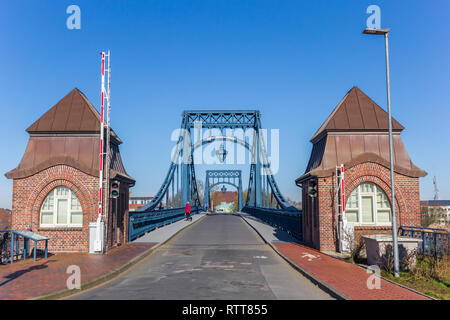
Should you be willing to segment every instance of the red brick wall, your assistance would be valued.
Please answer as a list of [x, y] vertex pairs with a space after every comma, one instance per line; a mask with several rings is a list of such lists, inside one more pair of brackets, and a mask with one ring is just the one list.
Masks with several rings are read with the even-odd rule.
[[[119, 191], [119, 196], [116, 201], [115, 199], [110, 199], [110, 213], [108, 217], [107, 238], [107, 243], [109, 248], [110, 248], [118, 244], [123, 244], [128, 241], [128, 227], [129, 205], [129, 188], [127, 184], [121, 183]], [[117, 203], [117, 229], [115, 228], [114, 221], [116, 215], [115, 210], [116, 203]], [[113, 242], [115, 238], [116, 242]], [[116, 236], [114, 237], [115, 232]]]
[[[313, 198], [308, 195], [308, 181], [303, 185], [302, 192], [302, 213], [303, 211], [302, 219], [303, 239], [305, 243], [314, 248], [319, 249], [320, 247], [319, 219], [318, 210], [318, 197]], [[312, 214], [312, 210], [314, 210], [314, 214]]]
[[[12, 223], [12, 229], [31, 229], [35, 232], [49, 237], [49, 252], [89, 252], [89, 223], [96, 221], [98, 214], [98, 178], [84, 173], [72, 167], [64, 165], [58, 165], [46, 169], [30, 177], [13, 180]], [[65, 186], [75, 193], [81, 204], [83, 215], [83, 224], [81, 228], [44, 228], [40, 227], [40, 210], [42, 203], [49, 192], [58, 186]], [[128, 194], [128, 187], [124, 185], [123, 188], [127, 189], [126, 194]], [[107, 244], [112, 245], [108, 238]], [[107, 232], [109, 238], [112, 232]], [[125, 210], [128, 212], [128, 205]]]
[[327, 179], [321, 178], [318, 179], [318, 198], [319, 231], [320, 243], [319, 250], [336, 250], [336, 244], [335, 246], [336, 236], [336, 231], [335, 227], [337, 224], [336, 220], [335, 199], [335, 194], [334, 179], [331, 177], [325, 178]]
[[[318, 217], [319, 227], [315, 236], [317, 242], [313, 246], [323, 251], [333, 251], [337, 250], [336, 219], [335, 186], [335, 176], [318, 178]], [[419, 179], [410, 177], [395, 173], [396, 213], [398, 226], [403, 225], [420, 226], [420, 206]], [[346, 168], [345, 173], [345, 189], [346, 201], [351, 192], [360, 184], [364, 182], [373, 182], [383, 189], [392, 204], [390, 185], [390, 173], [389, 169], [376, 163], [367, 162], [350, 168]], [[386, 233], [391, 230], [390, 227], [355, 227], [357, 237], [363, 234]], [[310, 209], [304, 210], [303, 221], [305, 228], [308, 228], [308, 217]], [[305, 182], [303, 190], [308, 183]], [[307, 196], [303, 196], [304, 200]]]

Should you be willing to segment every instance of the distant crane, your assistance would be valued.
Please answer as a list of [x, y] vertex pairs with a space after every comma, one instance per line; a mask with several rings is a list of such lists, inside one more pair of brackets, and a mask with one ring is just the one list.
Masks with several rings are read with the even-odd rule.
[[433, 179], [434, 189], [434, 200], [439, 200], [439, 190], [437, 186], [436, 177], [435, 175]]

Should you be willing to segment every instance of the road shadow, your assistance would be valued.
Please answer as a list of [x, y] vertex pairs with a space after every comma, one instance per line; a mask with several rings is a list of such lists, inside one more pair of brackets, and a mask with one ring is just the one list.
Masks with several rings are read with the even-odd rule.
[[[256, 222], [271, 226], [274, 229], [272, 234], [276, 239], [275, 243], [276, 242], [287, 242], [302, 243], [297, 239], [295, 238], [287, 232], [279, 227], [275, 225], [269, 223], [246, 213], [245, 218], [245, 219], [252, 220]], [[244, 218], [244, 216], [241, 214], [243, 218]]]
[[1, 287], [18, 278], [26, 274], [36, 270], [41, 270], [47, 268], [48, 268], [47, 263], [56, 261], [54, 260], [48, 260], [41, 264], [32, 266], [26, 269], [16, 271], [4, 277], [6, 280], [1, 283], [0, 282], [0, 287]]

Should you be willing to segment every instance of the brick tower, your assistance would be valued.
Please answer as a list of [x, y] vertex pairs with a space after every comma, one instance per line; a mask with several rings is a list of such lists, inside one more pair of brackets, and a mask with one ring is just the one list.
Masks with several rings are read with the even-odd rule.
[[[353, 87], [346, 95], [314, 135], [311, 141], [313, 148], [305, 173], [296, 180], [296, 184], [302, 188], [303, 216], [303, 239], [313, 247], [322, 251], [335, 251], [338, 247], [337, 235], [336, 176], [336, 166], [345, 165], [345, 202], [346, 212], [344, 219], [354, 225], [354, 233], [355, 239], [362, 234], [391, 233], [391, 205], [388, 123], [388, 114], [357, 87]], [[394, 159], [396, 207], [398, 225], [419, 226], [420, 222], [419, 178], [425, 176], [426, 172], [413, 165], [400, 136], [405, 127], [392, 118]], [[308, 196], [308, 187], [311, 183], [316, 185], [318, 193], [316, 198]]]
[[[17, 168], [5, 174], [6, 178], [13, 179], [12, 230], [28, 229], [49, 237], [49, 250], [55, 252], [89, 252], [89, 223], [95, 222], [97, 218], [99, 163], [98, 159], [99, 151], [100, 115], [82, 92], [75, 88], [44, 114], [26, 130], [30, 136], [24, 155]], [[110, 178], [120, 181], [120, 195], [117, 207], [117, 216], [115, 209], [115, 201], [110, 201], [106, 224], [106, 249], [128, 241], [128, 205], [129, 189], [136, 182], [127, 173], [123, 165], [118, 147], [122, 142], [112, 129], [111, 131], [110, 150]]]

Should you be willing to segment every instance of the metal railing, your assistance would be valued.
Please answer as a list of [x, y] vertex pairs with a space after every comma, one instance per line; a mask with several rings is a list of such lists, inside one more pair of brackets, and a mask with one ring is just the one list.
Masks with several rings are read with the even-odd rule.
[[443, 229], [427, 228], [411, 226], [401, 226], [399, 229], [401, 236], [405, 236], [415, 238], [422, 239], [421, 249], [420, 253], [429, 256], [440, 257], [445, 254], [449, 254], [450, 240], [450, 234], [447, 230]]
[[285, 231], [290, 234], [298, 240], [302, 241], [302, 211], [288, 211], [280, 209], [274, 209], [245, 206], [242, 211], [251, 215], [261, 220], [279, 228]]
[[[130, 242], [157, 228], [159, 228], [177, 221], [184, 219], [185, 215], [184, 208], [175, 208], [171, 209], [157, 210], [154, 211], [141, 213], [139, 212], [129, 212], [129, 235], [128, 237]], [[200, 205], [197, 207], [191, 207], [191, 215], [197, 214], [201, 209]]]

